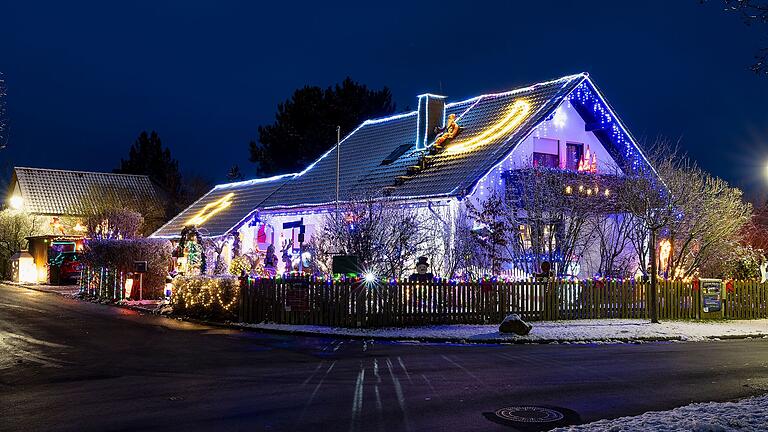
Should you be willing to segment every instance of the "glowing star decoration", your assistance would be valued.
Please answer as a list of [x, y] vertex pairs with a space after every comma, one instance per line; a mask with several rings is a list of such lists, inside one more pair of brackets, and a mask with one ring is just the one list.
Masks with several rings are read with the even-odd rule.
[[567, 122], [567, 115], [565, 111], [561, 105], [555, 112], [552, 118], [552, 122], [556, 128], [560, 129], [564, 128]]
[[529, 115], [531, 107], [529, 103], [523, 100], [519, 100], [511, 104], [503, 118], [493, 125], [478, 135], [464, 141], [460, 141], [450, 146], [447, 150], [450, 153], [455, 153], [468, 151], [479, 145], [494, 141], [508, 134], [518, 126]]
[[193, 225], [198, 226], [204, 223], [213, 216], [231, 205], [234, 193], [229, 193], [214, 202], [208, 204], [187, 222], [187, 225]]

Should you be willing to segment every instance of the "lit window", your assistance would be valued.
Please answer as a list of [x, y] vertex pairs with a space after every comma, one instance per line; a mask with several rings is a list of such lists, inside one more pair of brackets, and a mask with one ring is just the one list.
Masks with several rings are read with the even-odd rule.
[[582, 143], [576, 143], [568, 142], [566, 145], [566, 169], [574, 171], [577, 171], [579, 162], [583, 155], [583, 151], [584, 147]]

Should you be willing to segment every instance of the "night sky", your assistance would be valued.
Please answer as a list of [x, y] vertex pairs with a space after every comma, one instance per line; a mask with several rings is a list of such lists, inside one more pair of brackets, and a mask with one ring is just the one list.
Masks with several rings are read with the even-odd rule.
[[442, 92], [453, 101], [587, 70], [635, 135], [642, 140], [662, 135], [675, 140], [708, 170], [748, 190], [753, 197], [768, 192], [764, 167], [768, 162], [768, 79], [747, 71], [759, 46], [768, 46], [764, 29], [745, 26], [736, 14], [724, 12], [717, 0], [701, 5], [698, 0], [623, 2], [613, 1], [464, 2], [351, 2], [347, 4], [237, 1], [47, 2], [1, 0], [0, 5], [0, 69], [7, 82], [7, 115], [11, 127], [8, 148], [0, 152], [0, 164], [105, 171], [115, 168], [141, 130], [156, 130], [179, 162], [183, 172], [222, 182], [230, 166], [236, 162], [249, 177], [255, 168], [248, 160], [248, 141], [257, 138], [257, 125], [273, 122], [276, 105], [304, 84], [328, 86], [348, 76], [372, 87], [390, 86], [399, 110], [415, 106], [417, 93]]

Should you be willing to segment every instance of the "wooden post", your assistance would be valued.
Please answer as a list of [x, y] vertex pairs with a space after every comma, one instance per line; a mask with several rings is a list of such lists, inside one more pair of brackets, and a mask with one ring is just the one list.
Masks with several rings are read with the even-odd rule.
[[649, 303], [649, 316], [652, 323], [659, 323], [657, 307], [657, 276], [656, 253], [656, 229], [652, 228], [650, 231], [650, 242], [649, 247], [651, 254], [650, 294]]

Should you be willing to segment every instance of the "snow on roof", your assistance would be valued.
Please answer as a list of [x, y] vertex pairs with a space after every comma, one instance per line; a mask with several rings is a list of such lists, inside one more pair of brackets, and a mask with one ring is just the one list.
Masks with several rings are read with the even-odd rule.
[[296, 174], [289, 174], [272, 177], [237, 182], [218, 185], [172, 219], [151, 235], [151, 237], [170, 238], [179, 237], [181, 230], [188, 225], [197, 225], [201, 234], [206, 237], [215, 237], [229, 233], [231, 229], [237, 226], [256, 210], [260, 207], [264, 200], [293, 178]]
[[[389, 196], [395, 199], [414, 199], [452, 196], [461, 198], [469, 193], [479, 180], [501, 161], [542, 122], [548, 119], [563, 101], [572, 100], [587, 120], [602, 124], [595, 133], [615, 159], [627, 162], [629, 154], [639, 153], [635, 141], [604, 100], [585, 72], [500, 93], [483, 95], [445, 105], [445, 117], [454, 114], [462, 129], [460, 135], [450, 142], [445, 150], [431, 156], [427, 167], [409, 175], [409, 168], [418, 165], [425, 151], [415, 148], [418, 110], [379, 119], [367, 120], [300, 173], [218, 186], [159, 230], [153, 236], [176, 237], [184, 226], [195, 223], [201, 227], [204, 236], [219, 236], [231, 231], [257, 210], [271, 210], [330, 205], [336, 200], [337, 153], [339, 162], [339, 199], [343, 202], [364, 196], [369, 197]], [[194, 218], [202, 212], [201, 220]], [[216, 216], [209, 214], [213, 207]]]
[[25, 209], [31, 213], [51, 215], [83, 215], [96, 208], [103, 201], [122, 202], [133, 208], [143, 208], [149, 204], [160, 205], [159, 194], [147, 175], [138, 175], [22, 167], [15, 167], [12, 183], [13, 190], [17, 186], [23, 199]]

